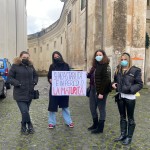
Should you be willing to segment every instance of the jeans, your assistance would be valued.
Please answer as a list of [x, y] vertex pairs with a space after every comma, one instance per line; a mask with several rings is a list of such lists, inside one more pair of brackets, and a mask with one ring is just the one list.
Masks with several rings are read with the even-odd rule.
[[93, 86], [91, 86], [91, 90], [90, 95], [89, 102], [91, 114], [93, 119], [96, 118], [98, 118], [97, 108], [98, 108], [100, 113], [100, 118], [98, 119], [102, 120], [105, 120], [106, 116], [106, 101], [108, 94], [104, 94], [103, 97], [103, 99], [98, 99], [98, 96], [96, 94], [96, 88]]
[[30, 103], [31, 105], [31, 100], [29, 101], [25, 102], [27, 101], [17, 101], [17, 104], [19, 108], [22, 115], [22, 123], [26, 123], [31, 122], [29, 111]]
[[[66, 124], [68, 125], [73, 122], [72, 121], [70, 114], [69, 108], [68, 107], [66, 108], [62, 108], [62, 115]], [[56, 125], [56, 113], [54, 112], [49, 111], [48, 114], [48, 124]]]

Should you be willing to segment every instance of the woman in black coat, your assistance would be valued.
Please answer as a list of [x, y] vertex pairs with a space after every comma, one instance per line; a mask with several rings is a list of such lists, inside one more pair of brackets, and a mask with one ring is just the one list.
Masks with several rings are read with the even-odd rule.
[[49, 114], [48, 120], [49, 126], [47, 126], [51, 129], [55, 127], [56, 125], [56, 117], [55, 112], [59, 111], [58, 110], [58, 106], [60, 108], [62, 108], [62, 114], [66, 124], [67, 125], [72, 128], [73, 127], [74, 127], [70, 114], [69, 107], [69, 96], [53, 96], [52, 94], [52, 90], [51, 88], [53, 83], [52, 82], [52, 71], [69, 71], [69, 66], [68, 64], [64, 62], [62, 55], [57, 51], [55, 51], [52, 55], [52, 59], [53, 63], [50, 65], [48, 75], [48, 81], [50, 84], [49, 100], [49, 104], [48, 108]]
[[[132, 65], [132, 63], [130, 55], [127, 53], [123, 53], [121, 56], [119, 66], [118, 64], [117, 69], [114, 76], [114, 81], [112, 85], [112, 86], [118, 93], [116, 97], [118, 108], [120, 115], [120, 125], [121, 135], [113, 141], [115, 141], [115, 142], [119, 141], [123, 141], [122, 143], [123, 145], [127, 145], [131, 143], [132, 137], [134, 132], [135, 126], [136, 125], [134, 119], [135, 100], [136, 98], [135, 94], [143, 87], [143, 84], [141, 76], [141, 69]], [[126, 116], [127, 114], [128, 122], [127, 124]], [[127, 127], [128, 125], [128, 129]]]
[[[96, 134], [98, 133], [102, 133], [104, 128], [104, 124], [106, 116], [106, 102], [109, 91], [110, 93], [111, 76], [111, 70], [109, 64], [109, 59], [106, 54], [104, 50], [97, 50], [94, 55], [93, 62], [93, 66], [95, 66], [94, 78], [96, 91], [95, 90], [96, 94], [96, 103], [94, 102], [92, 103], [95, 103], [96, 107], [98, 107], [100, 114], [100, 115], [97, 127], [96, 129], [92, 130], [92, 133]], [[95, 102], [95, 99], [93, 99], [94, 100]], [[97, 116], [98, 118], [98, 115]]]
[[[29, 53], [25, 51], [23, 51], [20, 53], [20, 57], [16, 58], [9, 72], [8, 79], [9, 82], [14, 86], [13, 95], [13, 96], [17, 103], [22, 115], [21, 128], [21, 132], [25, 134], [29, 133], [33, 133], [34, 131], [29, 112], [29, 108], [33, 97], [34, 86], [36, 85], [38, 81], [38, 77], [33, 65], [29, 59]], [[27, 123], [28, 127], [27, 129], [26, 125]]]

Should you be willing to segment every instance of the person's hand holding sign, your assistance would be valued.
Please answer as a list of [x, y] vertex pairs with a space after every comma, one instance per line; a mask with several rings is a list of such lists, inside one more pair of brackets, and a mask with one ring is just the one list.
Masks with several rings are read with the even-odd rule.
[[99, 94], [98, 97], [99, 99], [103, 99], [103, 95]]
[[49, 79], [49, 82], [52, 83], [52, 79]]

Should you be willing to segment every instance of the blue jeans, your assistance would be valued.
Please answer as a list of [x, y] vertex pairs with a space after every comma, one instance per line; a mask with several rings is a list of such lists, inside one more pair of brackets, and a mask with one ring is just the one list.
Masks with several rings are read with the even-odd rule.
[[[73, 122], [72, 121], [70, 114], [69, 108], [68, 107], [66, 108], [62, 108], [62, 115], [66, 124], [68, 125]], [[48, 114], [48, 124], [56, 125], [56, 113], [54, 112], [49, 111]]]

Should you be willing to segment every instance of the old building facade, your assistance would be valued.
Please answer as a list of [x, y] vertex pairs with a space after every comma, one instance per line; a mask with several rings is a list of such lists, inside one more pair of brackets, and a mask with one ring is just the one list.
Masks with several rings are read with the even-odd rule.
[[51, 62], [51, 55], [54, 50], [58, 50], [62, 53], [65, 60], [69, 63], [71, 67], [87, 70], [90, 68], [93, 55], [96, 50], [100, 48], [105, 50], [107, 54], [110, 59], [110, 64], [113, 72], [118, 62], [118, 59], [121, 53], [126, 51], [130, 53], [133, 59], [133, 63], [141, 68], [144, 75], [145, 74], [144, 70], [145, 62], [145, 44], [146, 22], [146, 18], [147, 0], [60, 0], [64, 2], [64, 6], [60, 17], [58, 21], [51, 25], [47, 28], [37, 33], [28, 36], [28, 48], [37, 70], [42, 71], [48, 71], [49, 65]]
[[26, 4], [26, 0], [0, 0], [0, 21], [1, 19], [0, 28], [0, 58], [7, 58], [12, 62], [14, 58], [14, 57], [18, 56], [20, 52], [24, 50], [26, 51], [27, 49], [27, 23]]

